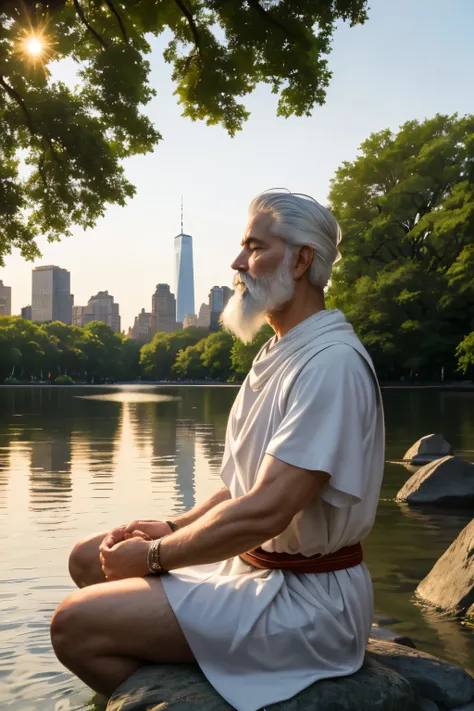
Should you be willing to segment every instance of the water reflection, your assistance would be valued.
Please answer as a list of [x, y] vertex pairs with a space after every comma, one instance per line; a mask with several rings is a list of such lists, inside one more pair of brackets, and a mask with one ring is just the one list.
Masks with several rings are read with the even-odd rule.
[[[33, 387], [0, 389], [0, 536], [8, 540], [8, 555], [0, 556], [0, 678], [2, 703], [11, 711], [52, 711], [57, 700], [68, 699], [72, 709], [85, 709], [92, 693], [56, 661], [49, 642], [49, 621], [56, 606], [74, 587], [67, 574], [67, 557], [76, 540], [138, 517], [158, 518], [175, 516], [210, 496], [221, 484], [219, 473], [228, 414], [237, 390], [233, 388], [160, 387], [156, 389], [110, 388], [79, 389]], [[413, 603], [413, 595], [417, 585], [471, 517], [471, 512], [409, 509], [392, 500], [410, 474], [402, 465], [387, 462], [382, 497], [374, 531], [364, 545], [365, 556], [374, 580], [376, 610], [396, 632], [412, 635], [423, 650], [448, 657], [474, 671], [474, 645], [471, 632], [455, 620]], [[384, 390], [387, 427], [387, 460], [398, 461], [414, 440], [435, 430], [444, 434], [458, 455], [472, 459], [474, 436], [474, 398], [463, 393], [447, 393]]]

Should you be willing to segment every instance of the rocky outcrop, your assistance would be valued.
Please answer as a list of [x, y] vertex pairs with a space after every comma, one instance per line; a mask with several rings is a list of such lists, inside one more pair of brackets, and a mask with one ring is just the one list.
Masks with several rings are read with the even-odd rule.
[[421, 599], [441, 609], [456, 613], [471, 615], [474, 611], [474, 519], [463, 530], [435, 565], [430, 572], [419, 585], [416, 592]]
[[[474, 680], [460, 668], [423, 653], [392, 642], [370, 640], [364, 665], [358, 672], [348, 677], [317, 682], [301, 692], [293, 698], [268, 707], [272, 711], [367, 711], [374, 708], [383, 711], [434, 711], [459, 710], [464, 705], [474, 702]], [[140, 669], [118, 688], [109, 701], [106, 711], [164, 711], [168, 709], [175, 711], [230, 711], [232, 707], [217, 694], [196, 665], [146, 665]]]
[[407, 450], [403, 458], [405, 460], [410, 461], [415, 464], [426, 464], [436, 459], [441, 458], [451, 453], [451, 445], [446, 441], [442, 435], [436, 434], [430, 434], [421, 438]]
[[426, 504], [449, 505], [459, 504], [471, 506], [474, 502], [474, 464], [464, 461], [453, 456], [445, 456], [422, 467], [408, 479], [397, 495], [396, 500], [400, 502], [406, 502], [419, 505]]

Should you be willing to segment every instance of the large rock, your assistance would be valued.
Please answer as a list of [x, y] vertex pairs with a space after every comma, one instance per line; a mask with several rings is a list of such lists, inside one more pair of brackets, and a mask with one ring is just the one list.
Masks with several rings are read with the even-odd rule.
[[421, 582], [416, 591], [419, 597], [437, 607], [452, 612], [472, 614], [474, 610], [474, 518], [461, 532], [444, 554], [440, 558], [427, 576]]
[[445, 456], [451, 452], [451, 445], [446, 441], [442, 435], [436, 434], [430, 434], [421, 438], [407, 450], [407, 451], [402, 459], [412, 461], [413, 463], [424, 464]]
[[414, 474], [408, 480], [397, 494], [396, 500], [400, 502], [406, 501], [411, 504], [435, 504], [439, 505], [468, 504], [474, 503], [474, 465], [452, 456], [446, 456], [422, 467]]
[[[396, 672], [379, 664], [376, 660], [368, 657], [362, 669], [349, 677], [320, 681], [304, 690], [291, 699], [266, 707], [272, 711], [367, 711], [372, 708], [386, 711], [418, 711], [417, 694], [411, 684]], [[106, 711], [164, 711], [168, 709], [175, 711], [231, 711], [232, 707], [217, 693], [196, 666], [180, 665], [150, 665], [141, 668], [119, 687], [109, 701]]]
[[[439, 709], [455, 709], [474, 700], [474, 680], [460, 668], [423, 653], [392, 642], [370, 640], [365, 662], [361, 670], [352, 676], [317, 682], [291, 699], [267, 707], [268, 711], [380, 711], [435, 711]], [[199, 711], [230, 711], [231, 707], [214, 690], [196, 665], [147, 665], [141, 668], [121, 685], [109, 700], [107, 711]]]
[[419, 693], [420, 697], [424, 697], [446, 709], [453, 709], [468, 703], [474, 699], [474, 679], [461, 668], [423, 652], [396, 644], [377, 640], [369, 640], [368, 651], [370, 656], [384, 666], [394, 670], [413, 685]]

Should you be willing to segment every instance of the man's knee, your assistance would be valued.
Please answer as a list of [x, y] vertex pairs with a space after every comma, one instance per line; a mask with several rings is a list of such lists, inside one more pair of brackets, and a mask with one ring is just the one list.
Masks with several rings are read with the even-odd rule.
[[69, 556], [68, 563], [69, 574], [78, 587], [84, 587], [89, 584], [91, 584], [105, 580], [100, 567], [99, 550], [100, 544], [107, 534], [107, 531], [82, 540], [75, 544]]
[[58, 607], [55, 611], [51, 620], [50, 627], [50, 635], [53, 648], [59, 660], [63, 661], [77, 651], [81, 642], [81, 626], [79, 606], [74, 601], [74, 593], [66, 598]]

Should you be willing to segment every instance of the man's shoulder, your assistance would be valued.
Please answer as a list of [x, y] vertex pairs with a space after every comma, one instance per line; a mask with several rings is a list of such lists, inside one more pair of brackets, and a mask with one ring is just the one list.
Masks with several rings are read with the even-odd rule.
[[312, 369], [319, 370], [322, 365], [326, 366], [331, 370], [336, 371], [345, 368], [357, 371], [364, 372], [368, 365], [362, 355], [352, 345], [342, 342], [336, 342], [319, 351], [315, 356], [308, 361], [307, 368]]

